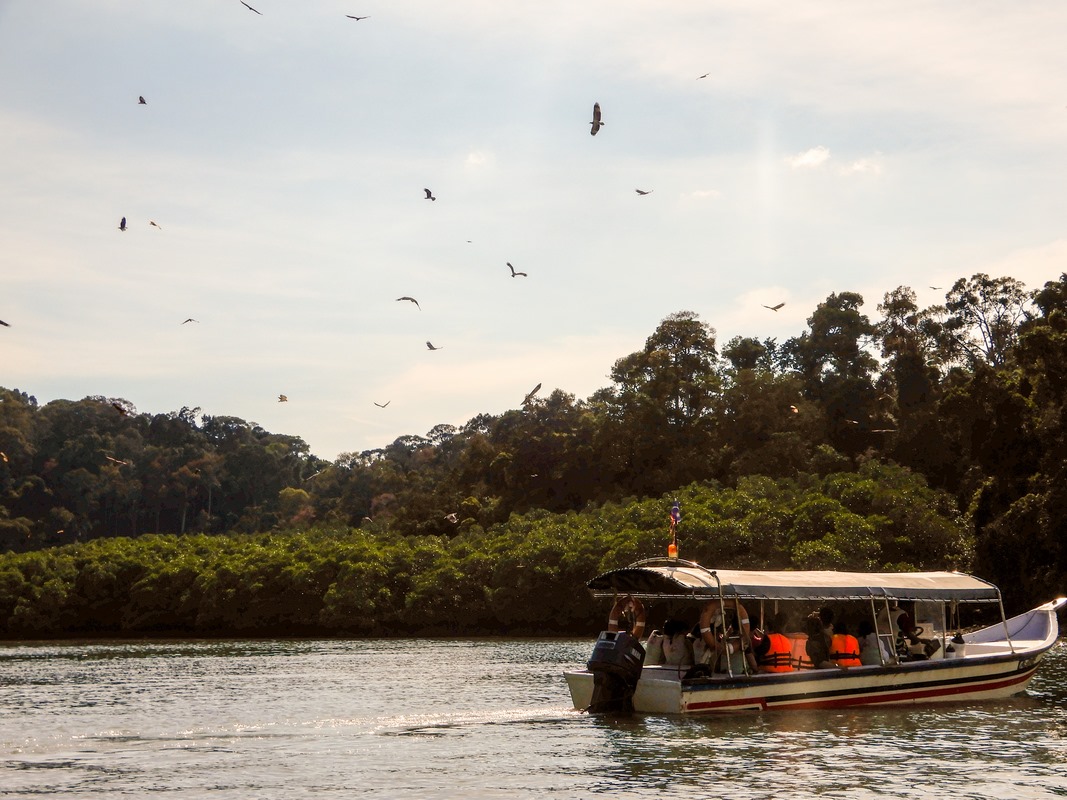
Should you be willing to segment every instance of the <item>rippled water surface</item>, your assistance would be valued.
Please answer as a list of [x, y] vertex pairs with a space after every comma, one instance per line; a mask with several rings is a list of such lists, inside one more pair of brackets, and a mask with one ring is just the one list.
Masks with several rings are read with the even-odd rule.
[[1026, 696], [992, 704], [756, 714], [697, 720], [635, 716], [624, 720], [592, 717], [571, 710], [562, 670], [582, 665], [593, 647], [590, 640], [275, 641], [0, 644], [0, 797], [143, 797], [159, 793], [169, 798], [422, 798], [758, 798], [1067, 798], [1067, 643], [1054, 647]]

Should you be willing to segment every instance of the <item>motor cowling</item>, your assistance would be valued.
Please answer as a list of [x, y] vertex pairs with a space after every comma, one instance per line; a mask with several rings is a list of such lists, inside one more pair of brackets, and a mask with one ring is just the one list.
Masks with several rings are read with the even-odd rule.
[[592, 713], [615, 712], [628, 712], [633, 710], [632, 699], [642, 672], [645, 650], [638, 640], [626, 631], [603, 631], [598, 638], [591, 657], [587, 663], [587, 669], [594, 674], [594, 686], [590, 705], [587, 710]]

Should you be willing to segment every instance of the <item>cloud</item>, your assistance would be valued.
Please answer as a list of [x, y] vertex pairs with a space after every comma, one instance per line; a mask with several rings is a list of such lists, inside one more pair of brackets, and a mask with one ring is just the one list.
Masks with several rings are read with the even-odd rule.
[[473, 151], [466, 156], [464, 163], [466, 167], [473, 168], [491, 167], [495, 162], [495, 156], [491, 153], [483, 151]]
[[800, 169], [817, 168], [823, 165], [830, 157], [830, 150], [824, 146], [818, 146], [793, 156], [788, 157], [784, 160], [794, 169]]
[[881, 174], [882, 170], [882, 166], [879, 160], [875, 157], [858, 159], [851, 162], [838, 168], [838, 172], [842, 175], [867, 175], [876, 176]]

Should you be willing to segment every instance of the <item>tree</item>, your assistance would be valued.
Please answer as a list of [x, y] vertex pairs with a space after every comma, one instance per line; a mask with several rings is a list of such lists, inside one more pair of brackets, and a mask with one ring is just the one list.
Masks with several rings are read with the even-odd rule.
[[977, 273], [971, 279], [958, 279], [948, 292], [945, 307], [946, 316], [941, 331], [941, 345], [952, 357], [972, 364], [983, 362], [996, 366], [1004, 364], [1017, 340], [1019, 325], [1029, 317], [1028, 297], [1022, 282], [1010, 277], [992, 278], [984, 273]]

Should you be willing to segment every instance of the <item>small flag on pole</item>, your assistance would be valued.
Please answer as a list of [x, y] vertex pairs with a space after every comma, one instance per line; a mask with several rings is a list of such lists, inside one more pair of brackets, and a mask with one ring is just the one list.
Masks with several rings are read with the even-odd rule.
[[672, 541], [668, 546], [668, 557], [674, 559], [678, 557], [677, 535], [676, 527], [681, 518], [680, 505], [678, 501], [675, 501], [670, 512], [670, 527], [672, 535]]

